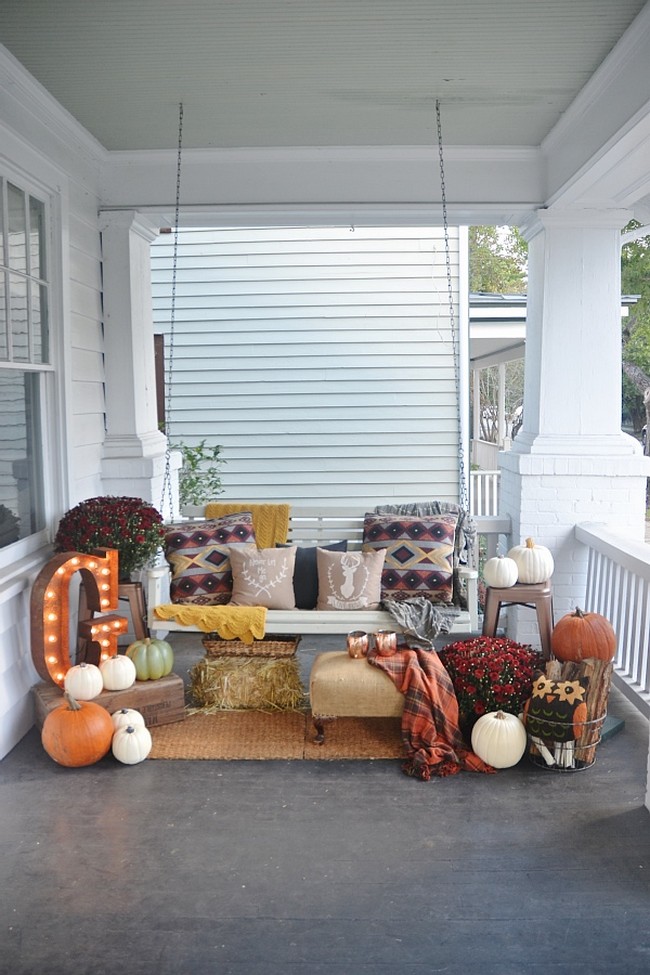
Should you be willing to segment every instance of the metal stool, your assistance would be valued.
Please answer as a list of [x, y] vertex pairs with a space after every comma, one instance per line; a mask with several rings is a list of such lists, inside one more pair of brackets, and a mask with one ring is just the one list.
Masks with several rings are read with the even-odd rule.
[[518, 583], [511, 587], [501, 588], [487, 587], [486, 592], [482, 634], [495, 637], [501, 608], [513, 605], [521, 605], [536, 610], [539, 631], [544, 660], [551, 657], [551, 636], [554, 624], [553, 619], [552, 589], [549, 580], [542, 583], [532, 584], [522, 584]]

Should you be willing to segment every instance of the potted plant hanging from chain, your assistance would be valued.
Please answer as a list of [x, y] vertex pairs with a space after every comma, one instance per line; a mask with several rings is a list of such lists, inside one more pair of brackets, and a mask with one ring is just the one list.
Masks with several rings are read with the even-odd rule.
[[129, 582], [133, 572], [150, 564], [164, 541], [163, 520], [161, 514], [149, 502], [133, 497], [103, 496], [83, 501], [67, 512], [60, 521], [54, 543], [55, 552], [77, 552], [89, 554], [100, 548], [116, 549], [119, 554], [119, 577], [122, 582]]

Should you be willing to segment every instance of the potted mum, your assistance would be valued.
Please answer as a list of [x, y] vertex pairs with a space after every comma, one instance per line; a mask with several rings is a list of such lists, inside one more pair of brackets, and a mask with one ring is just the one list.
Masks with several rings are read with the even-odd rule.
[[482, 714], [499, 710], [519, 715], [525, 702], [531, 696], [533, 672], [539, 667], [540, 655], [529, 646], [520, 644], [505, 638], [481, 636], [467, 640], [455, 642], [444, 647], [439, 655], [451, 678], [458, 702], [462, 730], [467, 737], [474, 724]]
[[59, 524], [54, 543], [55, 552], [73, 552], [90, 553], [99, 548], [117, 549], [119, 554], [119, 575], [121, 581], [129, 581], [132, 573], [151, 563], [164, 540], [163, 519], [159, 512], [149, 503], [139, 498], [111, 496], [104, 496], [85, 500], [66, 512]]

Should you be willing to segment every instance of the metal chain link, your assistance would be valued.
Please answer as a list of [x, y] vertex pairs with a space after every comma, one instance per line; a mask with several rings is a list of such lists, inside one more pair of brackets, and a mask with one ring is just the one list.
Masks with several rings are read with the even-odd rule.
[[169, 334], [169, 341], [166, 374], [165, 403], [165, 433], [167, 440], [165, 459], [165, 466], [161, 499], [161, 511], [164, 511], [165, 499], [169, 501], [169, 515], [173, 517], [173, 499], [171, 469], [171, 444], [170, 440], [171, 422], [172, 390], [176, 299], [177, 272], [179, 233], [180, 197], [182, 162], [183, 104], [179, 103], [178, 141], [177, 156], [175, 209], [174, 226]]
[[460, 354], [458, 333], [455, 314], [450, 249], [443, 146], [440, 101], [436, 99], [436, 119], [438, 144], [441, 194], [443, 221], [449, 312], [453, 359], [457, 398], [458, 467], [459, 504], [468, 513], [469, 507], [465, 470], [464, 452], [462, 434]]

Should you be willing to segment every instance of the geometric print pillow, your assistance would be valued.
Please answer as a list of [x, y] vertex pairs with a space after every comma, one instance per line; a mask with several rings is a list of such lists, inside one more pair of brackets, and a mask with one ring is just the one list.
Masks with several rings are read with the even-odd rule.
[[381, 591], [382, 602], [389, 600], [402, 601], [410, 598], [423, 597], [434, 603], [451, 603], [453, 599], [454, 546], [457, 516], [453, 514], [425, 516], [379, 515], [367, 512], [364, 519], [363, 551], [386, 548], [386, 556], [382, 574]]
[[207, 605], [224, 605], [230, 601], [232, 593], [232, 573], [229, 550], [231, 546], [238, 546], [255, 542], [251, 512], [241, 512], [201, 523], [188, 523], [172, 526], [167, 529], [164, 542], [165, 555], [172, 572], [170, 594], [171, 602]]

